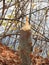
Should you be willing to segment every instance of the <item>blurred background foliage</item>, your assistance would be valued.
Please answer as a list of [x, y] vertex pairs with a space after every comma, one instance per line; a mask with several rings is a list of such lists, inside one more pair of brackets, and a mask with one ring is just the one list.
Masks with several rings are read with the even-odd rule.
[[31, 35], [32, 38], [32, 42], [33, 48], [32, 49], [34, 49], [36, 47], [38, 47], [43, 50], [41, 54], [39, 54], [45, 57], [46, 55], [48, 58], [49, 54], [49, 0], [0, 0], [0, 42], [1, 42], [6, 45], [15, 50], [18, 50], [19, 40], [20, 30], [21, 28], [24, 24], [26, 20], [26, 16], [28, 16], [29, 20], [29, 23], [31, 26], [32, 37]]

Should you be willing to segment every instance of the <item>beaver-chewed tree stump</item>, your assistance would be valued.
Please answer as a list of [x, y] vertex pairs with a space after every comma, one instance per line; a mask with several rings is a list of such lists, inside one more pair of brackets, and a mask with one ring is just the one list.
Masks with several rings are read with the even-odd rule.
[[4, 44], [3, 46], [1, 42], [0, 44], [0, 65], [19, 65], [21, 63], [21, 59], [20, 59], [18, 51], [14, 51], [10, 49], [10, 48], [5, 46]]
[[19, 48], [20, 52], [20, 56], [22, 60], [22, 64], [20, 65], [30, 65], [31, 64], [31, 60], [29, 56], [29, 55], [31, 52], [31, 48], [32, 44], [31, 39], [31, 31], [30, 26], [28, 22], [28, 18], [26, 18], [26, 22], [24, 26], [21, 28], [20, 33]]

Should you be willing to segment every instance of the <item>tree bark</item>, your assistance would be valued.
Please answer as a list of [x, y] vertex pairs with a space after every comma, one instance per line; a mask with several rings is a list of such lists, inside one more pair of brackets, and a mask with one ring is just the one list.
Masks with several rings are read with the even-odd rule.
[[21, 30], [20, 34], [19, 47], [20, 52], [20, 56], [22, 60], [22, 64], [20, 65], [30, 65], [31, 64], [31, 60], [29, 56], [29, 55], [31, 52], [32, 43], [31, 40], [31, 30], [25, 30], [27, 31]]

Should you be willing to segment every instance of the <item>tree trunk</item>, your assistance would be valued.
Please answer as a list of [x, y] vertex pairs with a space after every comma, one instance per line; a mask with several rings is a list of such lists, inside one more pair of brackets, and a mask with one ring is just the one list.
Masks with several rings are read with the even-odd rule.
[[25, 30], [21, 30], [20, 34], [19, 47], [20, 52], [20, 56], [22, 60], [22, 64], [20, 65], [30, 65], [31, 64], [31, 60], [29, 56], [29, 55], [31, 52], [31, 48], [32, 44], [31, 39], [31, 31], [29, 30], [23, 31]]
[[31, 52], [32, 43], [31, 40], [31, 27], [29, 23], [27, 22], [29, 21], [28, 17], [26, 17], [26, 21], [25, 25], [21, 28], [20, 34], [19, 47], [20, 52], [20, 56], [22, 60], [22, 64], [20, 65], [30, 65], [31, 64], [31, 60], [29, 56]]

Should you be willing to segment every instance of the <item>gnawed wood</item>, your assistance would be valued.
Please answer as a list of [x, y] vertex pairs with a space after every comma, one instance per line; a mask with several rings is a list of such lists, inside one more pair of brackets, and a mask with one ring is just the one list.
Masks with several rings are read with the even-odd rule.
[[28, 17], [26, 17], [26, 20], [25, 25], [20, 29], [24, 31], [31, 30], [31, 26], [28, 21], [29, 21]]

